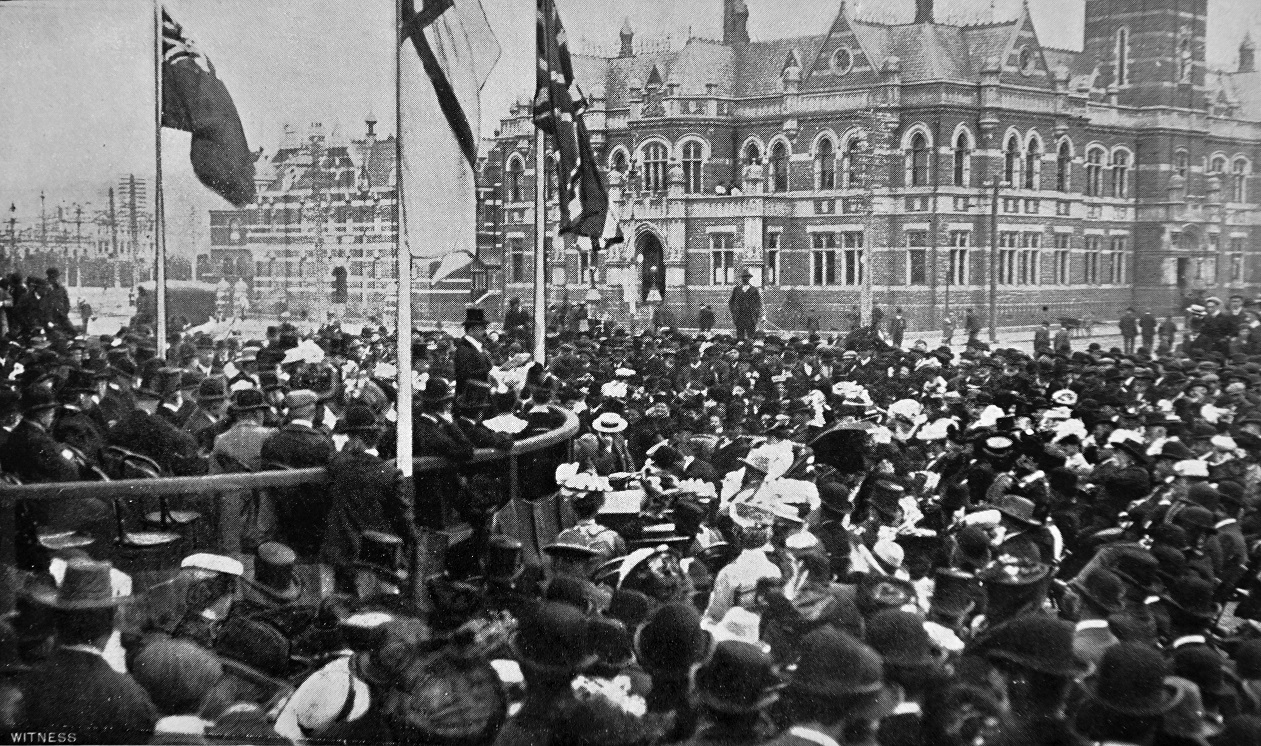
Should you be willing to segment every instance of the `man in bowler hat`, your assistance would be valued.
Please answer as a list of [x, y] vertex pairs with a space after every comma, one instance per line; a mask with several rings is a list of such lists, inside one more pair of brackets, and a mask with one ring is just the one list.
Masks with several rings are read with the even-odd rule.
[[762, 315], [762, 301], [759, 289], [751, 285], [750, 281], [753, 276], [751, 270], [745, 269], [741, 275], [741, 284], [733, 289], [729, 302], [729, 307], [738, 340], [750, 339], [755, 332], [757, 323]]

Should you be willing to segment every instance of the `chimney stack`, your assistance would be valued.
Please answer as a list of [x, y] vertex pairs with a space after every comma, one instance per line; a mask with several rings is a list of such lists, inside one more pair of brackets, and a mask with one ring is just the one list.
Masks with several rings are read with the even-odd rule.
[[728, 46], [740, 43], [749, 43], [750, 39], [747, 29], [748, 9], [745, 0], [723, 0], [724, 5], [723, 30], [723, 44]]
[[1239, 61], [1238, 72], [1255, 72], [1255, 45], [1251, 38], [1250, 34], [1246, 33], [1239, 47]]
[[633, 43], [634, 33], [627, 16], [620, 32], [620, 46], [619, 57], [624, 58], [628, 58], [634, 56]]

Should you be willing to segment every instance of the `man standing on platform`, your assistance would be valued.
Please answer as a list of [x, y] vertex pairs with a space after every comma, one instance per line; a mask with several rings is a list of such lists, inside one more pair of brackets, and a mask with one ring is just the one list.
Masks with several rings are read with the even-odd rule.
[[485, 349], [487, 323], [483, 308], [469, 306], [466, 310], [466, 318], [463, 324], [466, 333], [456, 342], [453, 361], [456, 396], [462, 395], [472, 380], [486, 385], [490, 385], [490, 374], [493, 364]]
[[1148, 349], [1149, 351], [1154, 352], [1154, 343], [1158, 325], [1158, 320], [1150, 308], [1145, 310], [1144, 314], [1139, 318], [1139, 326], [1142, 342], [1142, 346]]
[[889, 328], [890, 342], [894, 348], [901, 349], [906, 329], [907, 329], [907, 322], [903, 315], [902, 309], [898, 306], [895, 310], [895, 317], [890, 321]]
[[1138, 321], [1134, 309], [1131, 307], [1126, 309], [1124, 313], [1119, 320], [1119, 328], [1123, 341], [1123, 352], [1131, 355], [1134, 351], [1136, 338], [1138, 334]]
[[733, 289], [729, 302], [729, 309], [732, 317], [737, 339], [742, 340], [752, 338], [758, 321], [762, 315], [762, 301], [759, 290], [749, 283], [753, 275], [747, 267], [741, 274], [741, 285]]

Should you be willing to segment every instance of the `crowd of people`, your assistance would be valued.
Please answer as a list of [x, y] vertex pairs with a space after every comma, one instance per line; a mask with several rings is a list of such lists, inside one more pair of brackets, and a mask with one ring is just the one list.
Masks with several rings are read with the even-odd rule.
[[[528, 746], [1089, 744], [1256, 746], [1261, 737], [1261, 356], [1231, 346], [1257, 318], [1209, 299], [1184, 343], [1073, 351], [896, 346], [874, 326], [839, 336], [767, 334], [744, 322], [737, 334], [659, 328], [635, 334], [596, 323], [549, 333], [545, 366], [530, 362], [530, 317], [514, 303], [500, 333], [473, 307], [460, 334], [413, 332], [413, 452], [466, 466], [423, 474], [406, 490], [392, 461], [397, 434], [395, 333], [374, 323], [353, 335], [334, 323], [307, 333], [280, 323], [257, 341], [195, 328], [169, 334], [164, 358], [144, 318], [106, 336], [75, 334], [53, 317], [10, 314], [0, 364], [0, 468], [11, 485], [325, 468], [323, 481], [269, 489], [227, 489], [163, 499], [90, 497], [23, 501], [17, 507], [17, 607], [0, 621], [0, 726], [16, 732], [75, 733], [78, 743], [334, 742]], [[566, 462], [522, 461], [516, 488], [531, 506], [509, 505], [507, 484], [478, 453], [569, 426], [579, 424]], [[450, 509], [470, 530], [444, 551], [433, 546]], [[544, 503], [563, 518], [543, 526]]]

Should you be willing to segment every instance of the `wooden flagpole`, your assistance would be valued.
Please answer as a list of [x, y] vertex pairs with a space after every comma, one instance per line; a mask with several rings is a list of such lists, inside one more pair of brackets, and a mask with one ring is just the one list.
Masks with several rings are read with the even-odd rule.
[[545, 343], [546, 337], [546, 247], [545, 242], [546, 228], [545, 182], [546, 174], [545, 165], [546, 161], [544, 152], [545, 142], [544, 132], [536, 125], [535, 148], [535, 239], [534, 284], [534, 345], [533, 354], [535, 362], [545, 365], [546, 359]]
[[409, 243], [403, 239], [406, 220], [403, 195], [404, 185], [403, 173], [401, 56], [403, 43], [408, 40], [403, 34], [401, 0], [395, 0], [396, 27], [395, 82], [395, 115], [396, 119], [395, 150], [397, 176], [395, 190], [396, 202], [397, 304], [397, 400], [397, 438], [396, 453], [397, 465], [404, 478], [405, 489], [410, 489], [413, 467], [412, 419], [413, 413], [412, 364], [412, 300], [411, 285], [412, 263]]
[[154, 198], [155, 280], [156, 327], [155, 331], [157, 358], [165, 361], [167, 350], [166, 313], [166, 280], [164, 203], [162, 181], [162, 161], [163, 45], [162, 41], [163, 25], [161, 0], [154, 0], [155, 60], [155, 163], [156, 164]]

